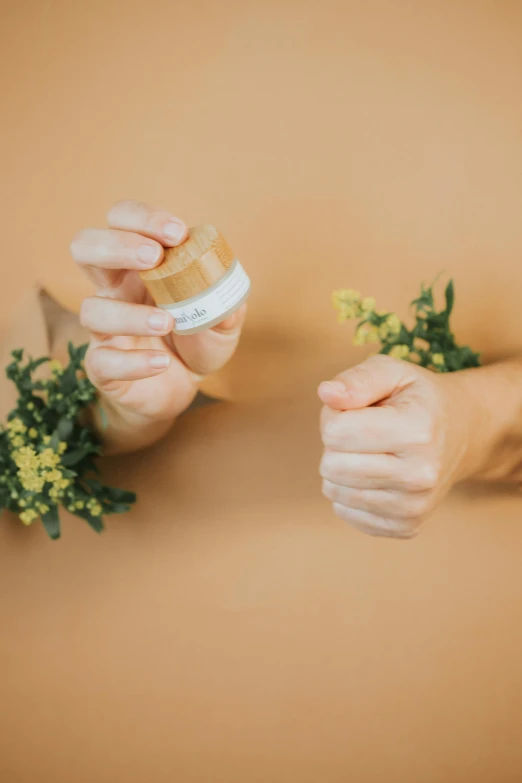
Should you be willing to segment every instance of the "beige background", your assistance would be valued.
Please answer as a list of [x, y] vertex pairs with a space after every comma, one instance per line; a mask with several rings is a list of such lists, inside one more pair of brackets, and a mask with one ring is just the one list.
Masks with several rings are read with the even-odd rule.
[[[521, 496], [510, 490], [469, 487], [454, 492], [414, 542], [376, 541], [353, 532], [336, 519], [319, 493], [316, 383], [362, 356], [350, 343], [350, 331], [337, 326], [328, 300], [332, 287], [354, 286], [404, 315], [419, 282], [447, 269], [456, 279], [458, 335], [494, 358], [522, 348], [522, 145], [522, 8], [519, 2], [160, 2], [49, 2], [3, 6], [0, 30], [2, 272], [0, 327], [7, 327], [23, 294], [39, 279], [65, 304], [75, 308], [89, 289], [68, 259], [68, 242], [79, 227], [103, 224], [106, 209], [118, 198], [135, 197], [169, 207], [193, 224], [207, 219], [220, 227], [251, 275], [254, 286], [245, 338], [232, 365], [204, 387], [229, 401], [189, 413], [169, 438], [150, 452], [109, 463], [107, 476], [140, 492], [140, 506], [131, 516], [109, 521], [109, 532], [99, 539], [78, 520], [65, 519], [61, 543], [50, 543], [39, 528], [27, 530], [5, 521], [0, 528], [0, 777], [8, 783], [224, 781], [460, 783], [521, 780], [522, 637]], [[35, 298], [14, 338], [42, 348]]]

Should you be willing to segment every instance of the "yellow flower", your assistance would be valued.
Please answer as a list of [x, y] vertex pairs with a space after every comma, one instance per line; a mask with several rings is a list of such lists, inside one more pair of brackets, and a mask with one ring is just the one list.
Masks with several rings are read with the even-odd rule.
[[380, 338], [383, 340], [387, 339], [390, 336], [396, 336], [400, 331], [401, 327], [401, 323], [399, 319], [396, 314], [392, 313], [387, 318], [385, 322], [380, 326], [379, 333]]
[[17, 417], [8, 422], [7, 426], [8, 430], [12, 433], [26, 433], [27, 429], [26, 425]]
[[437, 366], [443, 366], [445, 363], [444, 355], [440, 353], [436, 353], [432, 355], [432, 363]]
[[392, 347], [389, 353], [389, 357], [390, 356], [397, 359], [406, 359], [409, 355], [410, 351], [407, 345], [396, 345]]
[[64, 453], [67, 449], [67, 443], [63, 441], [60, 441], [58, 447], [58, 452], [60, 455]]
[[33, 410], [35, 406], [34, 407], [34, 403], [30, 402], [26, 406], [28, 410]]
[[361, 300], [360, 307], [361, 311], [366, 314], [374, 311], [376, 303], [374, 297], [365, 297]]
[[75, 508], [80, 510], [84, 508], [85, 506], [85, 505], [84, 501], [77, 501], [74, 505]]
[[38, 475], [36, 471], [28, 469], [30, 470], [19, 470], [17, 474], [24, 489], [33, 492], [41, 492], [44, 485], [44, 478]]
[[47, 435], [46, 434], [43, 438], [43, 442], [45, 446], [46, 445], [51, 441], [51, 436]]
[[63, 394], [60, 393], [56, 395], [56, 399], [59, 400], [63, 399]]
[[63, 366], [60, 361], [56, 360], [52, 360], [49, 364], [49, 366], [53, 374], [59, 374], [63, 373]]
[[17, 435], [11, 439], [11, 442], [14, 447], [17, 448], [23, 447], [25, 442], [24, 439], [19, 435]]
[[341, 289], [333, 292], [332, 297], [334, 307], [338, 307], [342, 303], [352, 305], [360, 302], [361, 296], [359, 292], [352, 289]]
[[59, 482], [62, 477], [61, 471], [55, 468], [48, 470], [43, 472], [42, 475], [47, 482], [55, 484]]
[[357, 310], [354, 306], [341, 302], [338, 308], [337, 322], [342, 323], [347, 320], [354, 318], [359, 314]]
[[40, 455], [39, 460], [42, 467], [50, 468], [54, 467], [60, 463], [60, 456], [50, 448], [46, 448]]
[[49, 511], [49, 507], [47, 505], [43, 504], [39, 504], [38, 507], [38, 511], [43, 514], [47, 513]]
[[27, 505], [26, 501], [22, 499], [20, 499], [18, 505], [23, 508]]
[[19, 469], [25, 469], [36, 470], [39, 466], [39, 460], [38, 456], [33, 448], [29, 446], [25, 446], [12, 453], [13, 460]]
[[368, 323], [362, 323], [357, 330], [353, 341], [354, 345], [361, 345], [375, 343], [379, 342], [379, 330], [375, 325]]
[[401, 328], [401, 322], [399, 318], [398, 318], [396, 314], [392, 313], [387, 317], [387, 323], [389, 327], [391, 332], [395, 334], [399, 333]]
[[28, 433], [30, 438], [35, 439], [38, 437], [38, 431], [34, 428], [30, 428]]
[[39, 515], [36, 511], [32, 509], [28, 509], [20, 514], [20, 518], [23, 523], [27, 525], [31, 524], [31, 522]]

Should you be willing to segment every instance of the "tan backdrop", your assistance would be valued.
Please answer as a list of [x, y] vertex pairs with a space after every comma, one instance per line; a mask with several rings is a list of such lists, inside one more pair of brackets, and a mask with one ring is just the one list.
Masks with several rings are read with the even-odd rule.
[[[228, 401], [187, 414], [168, 440], [146, 453], [106, 465], [109, 479], [137, 489], [141, 501], [135, 513], [109, 522], [109, 532], [98, 538], [78, 520], [65, 518], [63, 539], [51, 544], [39, 528], [26, 529], [4, 519], [0, 528], [0, 779], [9, 783], [203, 783], [346, 783], [514, 783], [522, 778], [522, 498], [510, 489], [467, 487], [454, 492], [414, 542], [366, 539], [337, 521], [320, 494], [317, 383], [362, 356], [350, 343], [350, 330], [336, 325], [328, 297], [335, 286], [356, 287], [404, 315], [419, 283], [443, 271], [453, 274], [457, 288], [456, 326], [460, 336], [492, 358], [522, 350], [522, 143], [522, 6], [515, 0], [336, 2], [97, 1], [82, 3], [50, 1], [4, 4], [0, 28], [2, 271], [0, 328], [12, 323], [19, 300], [39, 280], [64, 304], [75, 309], [89, 289], [68, 258], [68, 242], [79, 227], [103, 224], [107, 207], [124, 196], [171, 207], [191, 224], [208, 219], [220, 227], [250, 273], [254, 286], [245, 338], [232, 365], [204, 387]], [[33, 295], [12, 339], [45, 349], [37, 298]]]

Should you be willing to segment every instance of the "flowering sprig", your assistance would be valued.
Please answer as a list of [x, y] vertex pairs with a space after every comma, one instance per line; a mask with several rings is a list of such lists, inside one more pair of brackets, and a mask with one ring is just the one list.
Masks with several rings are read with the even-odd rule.
[[415, 325], [410, 329], [393, 313], [376, 310], [375, 298], [361, 296], [359, 292], [349, 289], [342, 289], [333, 292], [332, 299], [333, 305], [338, 311], [338, 319], [340, 323], [354, 319], [360, 320], [354, 336], [354, 344], [358, 345], [382, 343], [379, 353], [410, 361], [426, 368], [439, 372], [451, 372], [480, 365], [480, 356], [467, 346], [458, 346], [450, 327], [450, 318], [454, 304], [454, 284], [450, 279], [445, 291], [445, 307], [438, 311], [434, 304], [433, 286], [426, 287], [422, 284], [420, 296], [411, 303], [415, 318]]
[[[94, 433], [81, 422], [81, 412], [96, 401], [96, 390], [83, 371], [83, 361], [87, 346], [75, 347], [69, 343], [69, 364], [65, 368], [58, 362], [45, 357], [24, 361], [23, 349], [12, 352], [13, 360], [6, 369], [6, 375], [16, 385], [19, 396], [15, 409], [9, 414], [6, 427], [0, 428], [0, 511], [6, 509], [15, 513], [25, 525], [29, 525], [40, 518], [49, 536], [54, 539], [60, 536], [59, 505], [83, 519], [97, 532], [104, 530], [102, 515], [127, 512], [136, 499], [134, 493], [102, 485], [96, 478], [98, 471], [95, 460], [101, 453], [101, 446]], [[37, 368], [48, 362], [50, 369], [50, 379], [34, 379]]]

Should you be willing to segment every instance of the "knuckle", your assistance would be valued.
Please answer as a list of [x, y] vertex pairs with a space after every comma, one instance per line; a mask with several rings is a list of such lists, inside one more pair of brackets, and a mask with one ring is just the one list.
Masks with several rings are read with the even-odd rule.
[[338, 419], [329, 419], [323, 423], [322, 430], [322, 440], [325, 445], [337, 445], [342, 442], [343, 439], [340, 430]]
[[409, 435], [409, 444], [412, 446], [427, 446], [434, 442], [434, 426], [432, 422], [422, 422], [413, 427]]
[[331, 458], [329, 454], [325, 453], [321, 459], [319, 470], [320, 476], [324, 479], [331, 480], [333, 476], [333, 471], [332, 467]]
[[401, 529], [390, 533], [390, 537], [394, 538], [398, 540], [409, 540], [417, 536], [417, 530], [414, 528], [403, 528]]
[[154, 234], [162, 231], [164, 224], [169, 222], [174, 218], [171, 214], [165, 210], [161, 209], [154, 209], [148, 208], [144, 213], [145, 230], [149, 233]]
[[328, 500], [332, 501], [336, 501], [339, 496], [339, 491], [337, 486], [327, 479], [323, 479], [322, 486], [322, 493]]
[[349, 370], [348, 380], [350, 384], [354, 384], [358, 388], [362, 390], [371, 385], [373, 381], [373, 377], [369, 367], [365, 363], [354, 367]]
[[82, 301], [79, 316], [80, 324], [84, 327], [89, 328], [92, 322], [92, 318], [94, 309], [96, 305], [95, 298], [93, 297], [89, 297]]
[[326, 424], [332, 417], [331, 415], [332, 413], [331, 409], [327, 405], [323, 405], [321, 409], [320, 416], [320, 431], [322, 432]]
[[336, 484], [343, 484], [344, 472], [339, 460], [339, 456], [331, 452], [326, 452], [322, 458], [319, 471], [322, 478], [330, 481]]
[[434, 489], [438, 483], [440, 472], [440, 466], [434, 461], [423, 462], [417, 466], [414, 470], [410, 471], [405, 478], [404, 484], [407, 489], [414, 492], [419, 491], [428, 491]]
[[399, 363], [396, 359], [386, 354], [375, 354], [377, 355], [367, 358], [366, 364], [370, 366], [390, 367]]
[[76, 262], [81, 256], [81, 250], [85, 243], [85, 242], [89, 235], [89, 229], [82, 229], [76, 233], [70, 243], [69, 247], [69, 251], [72, 257]]
[[403, 516], [401, 522], [394, 519], [385, 518], [381, 518], [378, 524], [373, 525], [373, 532], [369, 530], [370, 535], [374, 535], [394, 539], [412, 539], [416, 534], [415, 520], [411, 520]]
[[421, 497], [423, 498], [410, 499], [408, 503], [405, 504], [401, 517], [409, 523], [412, 524], [417, 524], [430, 512], [430, 503], [427, 497]]
[[328, 478], [328, 468], [327, 464], [326, 455], [323, 455], [320, 462], [319, 467], [319, 473], [321, 477], [321, 478], [326, 479]]
[[89, 348], [86, 355], [85, 362], [86, 371], [91, 380], [96, 379], [100, 381], [106, 380], [106, 364], [104, 360], [103, 353], [99, 348]]
[[333, 512], [337, 517], [346, 522], [350, 522], [351, 518], [350, 509], [338, 502], [334, 502], [332, 505]]

